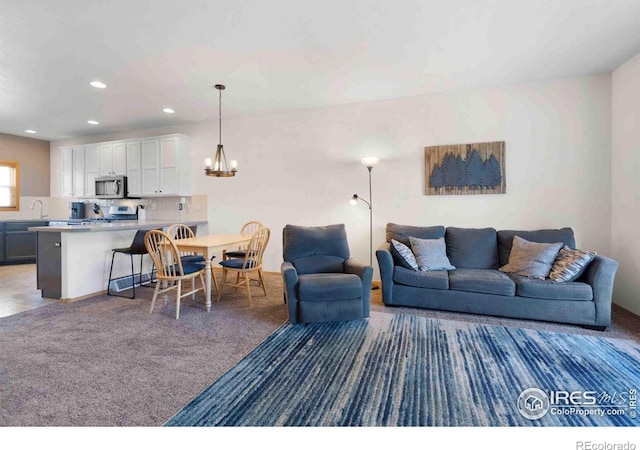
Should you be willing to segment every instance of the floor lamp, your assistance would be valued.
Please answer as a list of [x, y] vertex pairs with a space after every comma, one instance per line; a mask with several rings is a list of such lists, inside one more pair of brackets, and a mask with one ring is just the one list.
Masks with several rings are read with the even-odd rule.
[[[369, 183], [369, 202], [356, 194], [355, 193], [349, 202], [353, 205], [357, 205], [359, 199], [367, 205], [369, 209], [370, 241], [370, 265], [373, 266], [372, 261], [372, 251], [373, 247], [372, 238], [372, 194], [371, 173], [372, 169], [380, 160], [376, 157], [365, 157], [361, 159], [362, 164], [366, 167], [368, 171]], [[372, 284], [372, 290], [378, 289], [378, 286]]]

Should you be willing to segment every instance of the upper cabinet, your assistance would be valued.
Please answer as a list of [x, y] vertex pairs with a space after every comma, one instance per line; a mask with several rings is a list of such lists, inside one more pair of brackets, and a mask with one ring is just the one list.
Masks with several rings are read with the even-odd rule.
[[145, 139], [141, 143], [141, 197], [161, 196], [190, 195], [189, 146], [188, 138], [181, 135], [172, 135], [156, 138]]
[[100, 176], [100, 144], [95, 144], [93, 145], [89, 145], [85, 147], [85, 188], [87, 197], [95, 196], [95, 179]]
[[133, 197], [142, 197], [142, 182], [141, 159], [141, 141], [126, 142], [126, 171], [128, 191], [128, 196]]
[[85, 186], [85, 148], [80, 146], [62, 148], [62, 194], [66, 197], [83, 197], [86, 195]]
[[62, 147], [63, 185], [62, 196], [92, 198], [95, 194], [95, 181], [96, 177], [127, 175], [128, 197], [190, 196], [190, 141], [188, 137], [178, 134], [154, 137], [90, 144], [83, 147]]
[[106, 176], [125, 175], [127, 170], [126, 142], [116, 142], [114, 143], [110, 143], [100, 144], [100, 176]]

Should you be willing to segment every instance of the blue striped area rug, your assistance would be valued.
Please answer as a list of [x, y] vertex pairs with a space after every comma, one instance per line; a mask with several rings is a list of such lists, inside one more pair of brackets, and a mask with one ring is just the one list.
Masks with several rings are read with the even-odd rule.
[[636, 394], [640, 386], [640, 346], [631, 341], [440, 320], [408, 315], [372, 313], [370, 319], [339, 323], [283, 325], [241, 361], [200, 394], [167, 422], [164, 426], [638, 426]]

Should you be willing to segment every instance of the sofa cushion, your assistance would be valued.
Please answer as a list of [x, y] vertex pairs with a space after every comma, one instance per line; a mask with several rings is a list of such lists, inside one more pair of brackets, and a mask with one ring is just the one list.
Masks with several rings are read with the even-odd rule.
[[559, 251], [563, 243], [546, 244], [527, 241], [516, 234], [513, 240], [513, 244], [509, 258], [509, 262], [498, 270], [504, 272], [539, 279], [543, 279], [548, 276], [552, 266]]
[[595, 258], [596, 254], [595, 252], [588, 252], [576, 249], [571, 249], [567, 246], [564, 246], [559, 252], [556, 258], [549, 274], [549, 279], [556, 282], [574, 281], [582, 274], [589, 263]]
[[504, 266], [508, 263], [514, 236], [517, 235], [526, 240], [531, 242], [546, 243], [555, 243], [560, 242], [564, 245], [566, 245], [573, 249], [576, 249], [574, 234], [572, 228], [563, 228], [559, 229], [546, 229], [531, 231], [501, 230], [497, 232], [498, 242], [498, 248], [500, 260], [500, 266]]
[[420, 227], [416, 226], [400, 225], [392, 223], [388, 223], [386, 229], [386, 241], [391, 243], [392, 238], [406, 245], [410, 245], [409, 237], [411, 236], [423, 239], [434, 239], [444, 237], [445, 233], [445, 226], [432, 226]]
[[458, 268], [493, 269], [497, 269], [500, 267], [498, 251], [497, 232], [494, 228], [485, 228], [481, 229], [446, 227], [445, 238], [448, 257], [452, 265]]
[[456, 268], [451, 264], [446, 254], [446, 247], [444, 238], [432, 239], [421, 239], [414, 237], [409, 237], [412, 250], [415, 255], [420, 271], [437, 270], [452, 270]]
[[593, 292], [590, 284], [579, 282], [556, 282], [549, 280], [537, 280], [515, 275], [511, 275], [516, 284], [516, 295], [524, 297], [557, 300], [589, 301], [593, 300]]
[[516, 291], [516, 286], [514, 281], [507, 275], [496, 270], [486, 269], [457, 269], [449, 272], [449, 288], [452, 290], [492, 294], [507, 296], [514, 296]]
[[406, 245], [394, 239], [391, 240], [390, 250], [396, 264], [402, 267], [416, 271], [418, 271], [419, 267], [415, 256], [410, 248]]
[[298, 296], [300, 301], [318, 301], [341, 300], [361, 298], [363, 291], [362, 281], [356, 274], [330, 273], [323, 273], [321, 274], [308, 274], [299, 276], [298, 291]]
[[448, 272], [445, 270], [421, 272], [418, 272], [398, 266], [395, 266], [393, 272], [393, 281], [396, 283], [415, 287], [446, 290], [449, 288], [449, 281]]

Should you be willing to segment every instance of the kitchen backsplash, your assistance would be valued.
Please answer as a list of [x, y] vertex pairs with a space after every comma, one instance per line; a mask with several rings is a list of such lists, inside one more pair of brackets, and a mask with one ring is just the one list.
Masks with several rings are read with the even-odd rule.
[[[116, 205], [144, 206], [148, 220], [174, 220], [178, 221], [193, 220], [207, 220], [207, 195], [195, 195], [190, 197], [163, 197], [135, 199], [102, 200], [76, 200], [92, 203], [97, 203], [105, 214], [108, 214], [109, 206]], [[69, 202], [75, 200], [70, 198], [48, 197], [20, 197], [20, 211], [0, 211], [0, 220], [39, 220], [41, 204], [36, 200], [41, 200], [43, 213], [47, 219], [62, 219], [69, 218], [70, 213]]]

